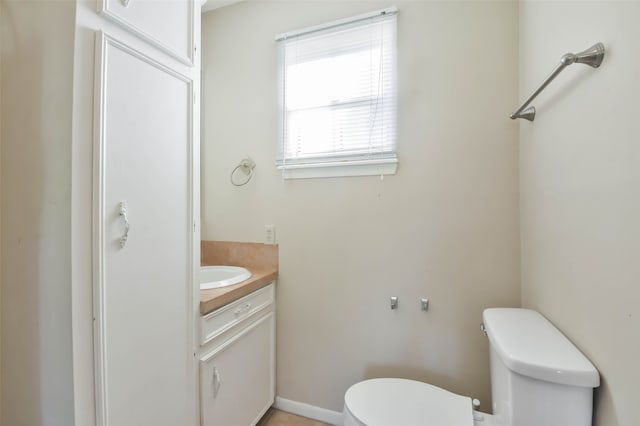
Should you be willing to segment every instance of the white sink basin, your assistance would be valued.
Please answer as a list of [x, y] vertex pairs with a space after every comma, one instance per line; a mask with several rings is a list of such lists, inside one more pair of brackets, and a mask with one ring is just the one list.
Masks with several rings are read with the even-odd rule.
[[236, 284], [249, 279], [253, 274], [245, 268], [236, 266], [203, 266], [200, 270], [200, 290], [219, 288]]

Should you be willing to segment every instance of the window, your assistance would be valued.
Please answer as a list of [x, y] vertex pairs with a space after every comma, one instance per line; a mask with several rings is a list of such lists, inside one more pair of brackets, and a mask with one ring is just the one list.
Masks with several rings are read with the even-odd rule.
[[279, 47], [280, 101], [280, 137], [277, 164], [287, 178], [394, 174], [396, 170], [396, 9], [392, 8], [277, 36]]

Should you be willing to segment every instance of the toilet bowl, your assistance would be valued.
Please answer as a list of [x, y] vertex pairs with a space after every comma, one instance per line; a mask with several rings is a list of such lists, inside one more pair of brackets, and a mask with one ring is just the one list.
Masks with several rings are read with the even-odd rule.
[[346, 393], [343, 415], [344, 426], [474, 426], [474, 413], [477, 419], [482, 418], [483, 422], [477, 424], [491, 425], [490, 416], [484, 413], [474, 412], [471, 398], [453, 393], [429, 384], [413, 380], [393, 378], [377, 378], [357, 383], [349, 388]]
[[566, 337], [538, 312], [529, 309], [507, 308], [493, 308], [484, 311], [482, 330], [488, 338], [491, 377], [492, 415], [474, 410], [474, 405], [471, 398], [459, 395], [429, 384], [412, 380], [393, 378], [370, 379], [354, 384], [345, 392], [343, 416], [344, 426], [590, 426], [592, 422], [592, 405], [593, 389], [599, 386], [599, 375], [594, 366]]

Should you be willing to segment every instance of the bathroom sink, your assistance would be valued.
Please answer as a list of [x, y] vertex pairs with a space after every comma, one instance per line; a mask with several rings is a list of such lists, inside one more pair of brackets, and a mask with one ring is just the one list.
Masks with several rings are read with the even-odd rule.
[[236, 266], [220, 266], [203, 266], [200, 270], [200, 290], [219, 288], [236, 284], [249, 279], [253, 274], [245, 268]]

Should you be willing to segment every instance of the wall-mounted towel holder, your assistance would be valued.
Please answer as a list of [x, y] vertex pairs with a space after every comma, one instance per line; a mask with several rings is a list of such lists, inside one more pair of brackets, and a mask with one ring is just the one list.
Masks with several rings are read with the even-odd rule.
[[522, 118], [530, 121], [534, 120], [536, 111], [534, 106], [527, 107], [561, 71], [569, 65], [576, 63], [582, 63], [595, 68], [599, 67], [604, 57], [605, 51], [604, 44], [599, 42], [588, 49], [577, 54], [569, 53], [563, 55], [560, 62], [552, 72], [545, 80], [521, 106], [514, 112], [510, 116], [511, 119]]
[[[242, 186], [247, 184], [251, 180], [256, 164], [251, 158], [247, 156], [241, 160], [239, 164], [233, 169], [230, 175], [230, 182], [235, 186]], [[240, 177], [241, 175], [240, 182], [237, 181], [237, 171], [241, 172]], [[244, 177], [241, 176], [244, 175]]]

